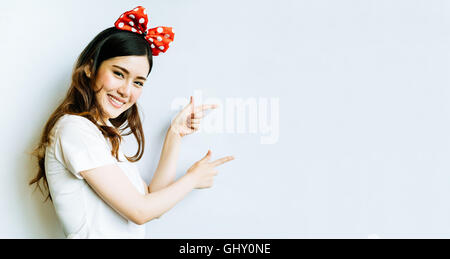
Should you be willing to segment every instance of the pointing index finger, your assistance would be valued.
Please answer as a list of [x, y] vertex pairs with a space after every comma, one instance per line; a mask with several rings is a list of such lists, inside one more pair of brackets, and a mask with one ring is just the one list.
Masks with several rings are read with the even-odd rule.
[[216, 104], [204, 104], [200, 106], [199, 109], [204, 110], [210, 109], [214, 109], [218, 107], [218, 105]]
[[232, 156], [229, 156], [219, 159], [216, 160], [210, 163], [215, 167], [221, 165], [232, 160], [234, 160], [234, 157]]
[[197, 106], [195, 109], [195, 113], [201, 113], [206, 110], [213, 109], [217, 108], [219, 106], [216, 104], [202, 104], [204, 105]]

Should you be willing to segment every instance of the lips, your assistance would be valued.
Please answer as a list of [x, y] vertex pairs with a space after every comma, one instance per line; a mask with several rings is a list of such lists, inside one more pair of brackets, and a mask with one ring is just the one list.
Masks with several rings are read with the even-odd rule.
[[112, 106], [114, 106], [116, 108], [121, 108], [124, 104], [123, 102], [119, 102], [114, 96], [108, 94], [108, 99]]
[[118, 97], [111, 95], [107, 94], [118, 101], [122, 103], [125, 103], [126, 101], [122, 99], [121, 99]]

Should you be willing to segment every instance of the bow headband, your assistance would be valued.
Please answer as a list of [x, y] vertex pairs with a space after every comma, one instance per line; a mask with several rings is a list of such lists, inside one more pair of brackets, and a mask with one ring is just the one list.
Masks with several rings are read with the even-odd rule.
[[129, 31], [141, 34], [143, 34], [148, 43], [150, 44], [153, 56], [158, 56], [161, 52], [165, 53], [174, 39], [174, 30], [170, 27], [160, 26], [147, 30], [148, 17], [145, 7], [139, 6], [135, 8], [122, 14], [117, 20], [114, 25], [117, 29]]

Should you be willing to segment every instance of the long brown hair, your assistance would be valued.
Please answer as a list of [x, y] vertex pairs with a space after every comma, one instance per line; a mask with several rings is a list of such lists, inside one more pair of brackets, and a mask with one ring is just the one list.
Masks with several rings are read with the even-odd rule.
[[[112, 146], [111, 154], [118, 160], [118, 152], [122, 137], [133, 134], [138, 142], [138, 149], [135, 155], [131, 157], [125, 156], [128, 161], [133, 162], [140, 160], [143, 154], [145, 142], [144, 135], [140, 118], [138, 108], [136, 103], [116, 118], [110, 119], [111, 124], [115, 127], [108, 127], [103, 120], [105, 114], [100, 105], [96, 102], [94, 87], [98, 69], [103, 61], [119, 56], [128, 56], [135, 55], [140, 56], [147, 55], [150, 67], [148, 74], [150, 74], [153, 65], [151, 49], [143, 36], [135, 33], [121, 30], [111, 27], [101, 32], [87, 45], [78, 58], [72, 72], [72, 80], [70, 86], [66, 95], [62, 102], [50, 116], [44, 127], [40, 140], [36, 148], [31, 153], [38, 160], [38, 171], [36, 176], [29, 182], [29, 186], [35, 184], [44, 196], [44, 188], [48, 193], [44, 202], [49, 199], [52, 200], [49, 189], [45, 171], [45, 152], [46, 148], [50, 143], [49, 135], [53, 127], [60, 117], [66, 114], [78, 115], [86, 118], [93, 122], [106, 138], [111, 142]], [[91, 72], [89, 77], [86, 75], [85, 68], [88, 67]], [[99, 119], [103, 125], [97, 124]], [[129, 132], [125, 132], [128, 128]]]

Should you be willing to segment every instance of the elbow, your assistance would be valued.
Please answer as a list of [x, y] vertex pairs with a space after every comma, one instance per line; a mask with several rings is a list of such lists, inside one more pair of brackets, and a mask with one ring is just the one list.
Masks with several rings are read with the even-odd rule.
[[146, 224], [144, 223], [148, 223], [147, 222], [140, 220], [136, 220], [132, 222], [136, 224], [137, 225], [141, 225], [139, 226]]
[[134, 218], [130, 218], [130, 222], [131, 220], [134, 224], [139, 225], [143, 225], [149, 221], [142, 217], [132, 217]]
[[133, 219], [131, 219], [132, 222], [138, 225], [143, 225], [150, 221], [155, 220], [153, 219], [158, 219], [161, 217], [159, 216], [149, 216], [145, 214], [141, 213], [138, 213], [137, 216], [133, 217]]
[[143, 198], [140, 203], [139, 201], [137, 208], [134, 211], [133, 215], [130, 219], [132, 222], [138, 225], [143, 225], [148, 222], [155, 219], [159, 219], [161, 215], [158, 213], [154, 211], [154, 207], [156, 207], [152, 204], [149, 204], [148, 199], [147, 201], [148, 196], [144, 196], [144, 200]]
[[143, 225], [150, 221], [155, 219], [159, 219], [159, 215], [158, 217], [146, 218], [139, 218], [131, 221], [134, 221], [132, 222], [138, 225]]
[[139, 217], [132, 217], [134, 218], [130, 218], [130, 222], [131, 220], [134, 224], [139, 225], [144, 225], [146, 223], [144, 219]]

